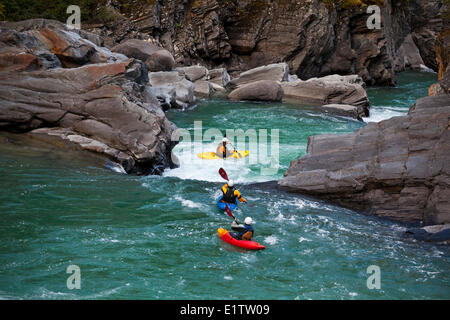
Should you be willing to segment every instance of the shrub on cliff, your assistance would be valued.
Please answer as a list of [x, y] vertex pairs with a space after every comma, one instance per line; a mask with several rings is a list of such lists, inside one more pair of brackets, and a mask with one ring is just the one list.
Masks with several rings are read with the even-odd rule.
[[45, 0], [0, 0], [0, 18], [10, 21], [17, 21], [35, 18], [42, 18], [58, 20], [64, 22], [66, 21], [69, 16], [66, 11], [69, 5], [76, 5], [80, 6], [81, 12], [81, 21], [89, 21], [94, 19], [97, 6], [103, 4], [104, 0], [97, 1], [95, 0], [55, 0], [51, 1]]

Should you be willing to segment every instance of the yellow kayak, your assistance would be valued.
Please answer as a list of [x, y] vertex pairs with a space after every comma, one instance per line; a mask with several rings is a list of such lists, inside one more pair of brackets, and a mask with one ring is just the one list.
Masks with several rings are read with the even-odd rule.
[[[198, 157], [204, 159], [212, 160], [219, 159], [223, 159], [215, 154], [215, 152], [205, 152], [203, 153], [198, 154]], [[249, 151], [247, 150], [243, 151], [236, 151], [230, 156], [225, 159], [233, 158], [238, 159], [245, 157], [249, 155]]]

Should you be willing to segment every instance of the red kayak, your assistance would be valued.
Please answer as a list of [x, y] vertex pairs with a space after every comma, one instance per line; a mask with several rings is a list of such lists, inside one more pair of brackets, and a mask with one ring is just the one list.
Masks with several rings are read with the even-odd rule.
[[232, 237], [228, 231], [220, 227], [217, 231], [220, 239], [225, 242], [232, 245], [249, 250], [262, 250], [266, 247], [254, 241], [238, 240]]

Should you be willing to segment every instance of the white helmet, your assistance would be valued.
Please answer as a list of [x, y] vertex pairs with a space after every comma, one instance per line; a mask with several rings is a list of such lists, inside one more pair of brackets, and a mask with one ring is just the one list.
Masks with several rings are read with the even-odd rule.
[[244, 221], [246, 223], [244, 224], [250, 225], [254, 223], [254, 222], [251, 217], [246, 217]]
[[229, 143], [229, 141], [225, 136], [222, 140], [223, 143]]
[[229, 180], [227, 184], [228, 184], [229, 187], [233, 187], [234, 185], [234, 184], [233, 180]]

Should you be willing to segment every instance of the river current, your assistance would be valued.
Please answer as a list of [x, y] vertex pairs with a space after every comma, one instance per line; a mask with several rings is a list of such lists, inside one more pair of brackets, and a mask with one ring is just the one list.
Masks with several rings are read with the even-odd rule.
[[[174, 151], [180, 161], [180, 168], [166, 171], [163, 176], [140, 177], [123, 174], [119, 168], [94, 157], [89, 157], [10, 134], [0, 134], [0, 299], [15, 299], [450, 299], [450, 252], [448, 246], [419, 242], [403, 236], [407, 226], [345, 209], [312, 198], [278, 192], [268, 184], [254, 184], [280, 179], [292, 160], [305, 154], [308, 136], [327, 133], [344, 135], [364, 126], [364, 122], [317, 112], [314, 108], [280, 104], [238, 103], [218, 100], [201, 102], [190, 111], [169, 111], [168, 118], [193, 136], [196, 122], [201, 121], [201, 134], [215, 127], [223, 132], [227, 129], [256, 130], [259, 139], [267, 129], [269, 150], [272, 139], [278, 134], [278, 166], [276, 170], [260, 170], [268, 164], [251, 163], [250, 157], [236, 160], [200, 160], [195, 152], [215, 151], [214, 141], [181, 142]], [[233, 213], [241, 220], [250, 215], [255, 221], [255, 240], [265, 245], [268, 249], [258, 252], [242, 252], [222, 242], [215, 231], [220, 227], [230, 228], [231, 219], [216, 208], [215, 202], [224, 181], [216, 171], [224, 167], [248, 201]], [[398, 87], [392, 88], [368, 88], [371, 104], [371, 115], [365, 122], [376, 121], [405, 114], [416, 98], [427, 95], [427, 87], [436, 80], [436, 74], [407, 72], [399, 75]], [[71, 265], [79, 266], [82, 288], [70, 290], [67, 286], [67, 269]], [[368, 266], [379, 266], [381, 289], [368, 289]]]

